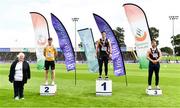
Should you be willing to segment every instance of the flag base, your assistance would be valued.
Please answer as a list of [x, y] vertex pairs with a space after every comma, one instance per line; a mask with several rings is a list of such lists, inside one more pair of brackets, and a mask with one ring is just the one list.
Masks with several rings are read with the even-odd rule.
[[162, 90], [156, 90], [154, 89], [150, 90], [146, 89], [146, 94], [149, 95], [154, 96], [158, 96], [162, 95]]
[[112, 80], [96, 80], [96, 96], [111, 96], [112, 94]]
[[56, 84], [54, 85], [40, 85], [40, 95], [45, 96], [50, 96], [55, 95], [57, 89], [57, 85]]

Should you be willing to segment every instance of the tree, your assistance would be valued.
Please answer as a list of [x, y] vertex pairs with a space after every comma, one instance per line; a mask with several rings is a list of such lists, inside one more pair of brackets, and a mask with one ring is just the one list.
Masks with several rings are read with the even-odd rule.
[[173, 50], [169, 47], [164, 47], [160, 48], [161, 52], [167, 53], [169, 55], [173, 55]]
[[79, 48], [82, 48], [83, 47], [83, 43], [81, 41], [78, 45]]
[[157, 39], [159, 36], [159, 29], [158, 29], [154, 27], [150, 27], [149, 31], [150, 29], [150, 33], [151, 39], [155, 39], [156, 40], [158, 45], [159, 45], [159, 41]]
[[78, 45], [79, 49], [83, 50], [83, 43], [81, 41]]
[[124, 34], [125, 30], [123, 28], [119, 27], [117, 27], [116, 30], [113, 30], [114, 33], [121, 48], [122, 47], [126, 47], [126, 45], [124, 41], [124, 40], [125, 35]]
[[173, 37], [172, 35], [171, 39], [171, 43], [174, 48], [175, 52], [175, 55], [180, 56], [180, 34], [177, 34], [177, 35]]

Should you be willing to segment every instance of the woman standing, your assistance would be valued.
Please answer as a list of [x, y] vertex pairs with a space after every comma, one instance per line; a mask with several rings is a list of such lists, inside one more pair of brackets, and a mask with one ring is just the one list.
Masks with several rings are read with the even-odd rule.
[[153, 47], [149, 49], [147, 53], [147, 58], [149, 61], [148, 77], [148, 89], [150, 90], [152, 89], [151, 84], [152, 80], [153, 72], [155, 72], [155, 82], [156, 88], [154, 89], [160, 90], [159, 83], [159, 78], [160, 64], [160, 60], [162, 55], [160, 49], [157, 48], [157, 44], [156, 40], [152, 40], [151, 44], [152, 46]]
[[28, 62], [24, 60], [25, 56], [24, 53], [19, 53], [17, 57], [19, 58], [17, 59], [11, 64], [9, 76], [9, 80], [12, 84], [13, 82], [14, 94], [14, 98], [15, 100], [24, 99], [24, 93], [23, 95], [24, 89], [24, 84], [27, 83], [27, 80], [30, 79], [30, 68]]

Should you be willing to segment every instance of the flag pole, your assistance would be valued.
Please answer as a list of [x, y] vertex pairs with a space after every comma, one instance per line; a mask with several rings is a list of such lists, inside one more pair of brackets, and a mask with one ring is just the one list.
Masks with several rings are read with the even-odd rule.
[[128, 86], [127, 77], [127, 75], [125, 75], [125, 78], [126, 86]]
[[75, 85], [76, 87], [77, 79], [76, 66], [77, 53], [76, 48], [76, 22], [80, 19], [76, 17], [74, 18], [72, 18], [73, 23], [74, 21], [75, 27], [75, 48], [74, 46], [75, 50], [75, 72], [74, 77], [75, 81]]

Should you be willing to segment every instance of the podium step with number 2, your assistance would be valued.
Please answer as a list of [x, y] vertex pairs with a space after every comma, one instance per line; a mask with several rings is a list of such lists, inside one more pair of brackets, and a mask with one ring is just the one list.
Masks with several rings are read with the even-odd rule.
[[112, 94], [112, 80], [96, 80], [96, 96], [111, 96]]
[[40, 85], [40, 95], [55, 95], [57, 89], [57, 85], [56, 84], [54, 85]]

